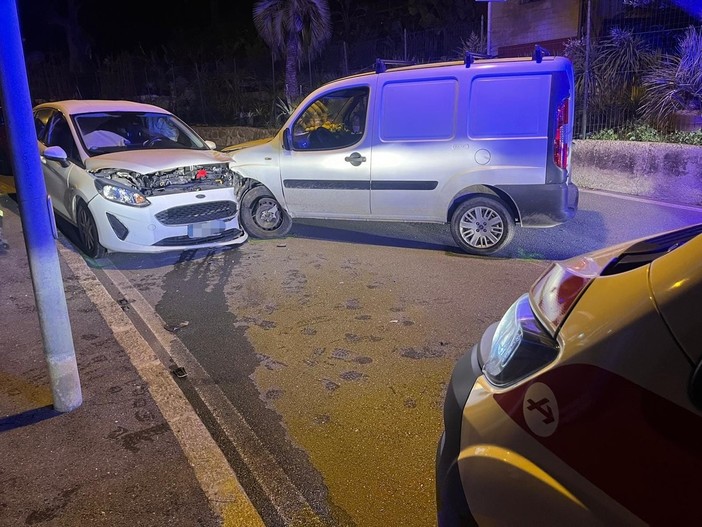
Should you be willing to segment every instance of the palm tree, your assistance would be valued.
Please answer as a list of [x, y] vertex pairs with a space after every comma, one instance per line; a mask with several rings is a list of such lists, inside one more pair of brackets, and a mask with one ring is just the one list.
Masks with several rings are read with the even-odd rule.
[[298, 60], [303, 57], [310, 59], [319, 52], [331, 35], [331, 19], [327, 0], [260, 0], [254, 5], [253, 12], [254, 23], [259, 34], [272, 50], [275, 56], [283, 56], [285, 60], [285, 94], [288, 101], [295, 101], [300, 95], [298, 87], [297, 74]]

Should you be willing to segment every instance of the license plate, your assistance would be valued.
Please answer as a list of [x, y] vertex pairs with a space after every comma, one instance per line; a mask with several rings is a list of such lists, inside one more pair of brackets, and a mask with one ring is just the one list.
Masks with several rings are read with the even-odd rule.
[[203, 238], [218, 235], [225, 231], [225, 222], [221, 220], [211, 220], [213, 221], [204, 222], [188, 225], [188, 238]]

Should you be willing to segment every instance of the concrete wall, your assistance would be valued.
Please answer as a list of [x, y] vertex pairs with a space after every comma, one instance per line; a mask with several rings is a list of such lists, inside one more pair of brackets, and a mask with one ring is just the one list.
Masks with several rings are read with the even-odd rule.
[[542, 43], [577, 37], [580, 12], [580, 0], [538, 0], [528, 3], [520, 4], [519, 0], [508, 0], [504, 2], [492, 2], [491, 7], [492, 14], [491, 21], [491, 48], [500, 49], [525, 44]]
[[[587, 140], [575, 140], [573, 146], [573, 180], [580, 188], [604, 190], [674, 202], [702, 206], [702, 147], [677, 144], [619, 141]], [[273, 136], [278, 130], [243, 127], [194, 127], [204, 139], [214, 141], [219, 148], [255, 139]]]
[[591, 140], [575, 140], [573, 148], [573, 181], [581, 188], [597, 189], [618, 192], [667, 201], [695, 205], [702, 205], [702, 147], [678, 144], [639, 142]]

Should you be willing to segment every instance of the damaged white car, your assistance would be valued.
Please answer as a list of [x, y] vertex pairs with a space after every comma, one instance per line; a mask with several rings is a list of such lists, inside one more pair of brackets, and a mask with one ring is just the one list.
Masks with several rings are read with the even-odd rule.
[[239, 224], [239, 207], [237, 195], [240, 189], [240, 177], [230, 169], [231, 157], [214, 150], [214, 144], [199, 137], [197, 133], [172, 114], [156, 106], [126, 101], [73, 100], [40, 104], [33, 109], [44, 178], [55, 212], [77, 227], [82, 250], [90, 257], [99, 258], [108, 250], [118, 252], [158, 252], [212, 247], [243, 243], [248, 237]]

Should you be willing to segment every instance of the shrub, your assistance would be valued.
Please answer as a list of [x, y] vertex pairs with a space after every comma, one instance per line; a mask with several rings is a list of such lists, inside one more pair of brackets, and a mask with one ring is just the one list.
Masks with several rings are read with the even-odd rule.
[[689, 112], [698, 113], [702, 112], [702, 68], [699, 63], [702, 59], [702, 31], [690, 26], [679, 41], [677, 53], [673, 55], [663, 55], [650, 73], [644, 76], [643, 81], [644, 94], [640, 110], [643, 118], [661, 126], [670, 126], [672, 116], [678, 112]]

